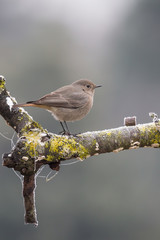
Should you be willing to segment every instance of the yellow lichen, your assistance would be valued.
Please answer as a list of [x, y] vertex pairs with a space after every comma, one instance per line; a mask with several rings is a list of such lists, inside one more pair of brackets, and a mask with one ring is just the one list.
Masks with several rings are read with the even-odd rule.
[[77, 142], [74, 138], [70, 138], [66, 136], [60, 136], [56, 135], [48, 141], [44, 142], [41, 141], [42, 135], [43, 133], [35, 131], [30, 130], [30, 131], [24, 133], [23, 135], [26, 139], [25, 145], [27, 149], [27, 151], [30, 157], [38, 157], [39, 153], [42, 148], [43, 144], [48, 153], [47, 156], [44, 158], [48, 161], [58, 161], [62, 159], [68, 159], [72, 157], [74, 157], [78, 158], [82, 160], [88, 157], [89, 154], [85, 147], [80, 143]]
[[25, 144], [28, 150], [28, 154], [32, 157], [36, 157], [36, 155], [38, 155], [37, 149], [37, 145], [39, 145], [41, 137], [41, 134], [39, 132], [35, 131], [30, 131], [28, 132], [24, 132], [23, 136], [27, 139], [26, 143]]
[[[73, 156], [80, 158], [81, 160], [85, 159], [88, 155], [89, 154], [85, 147], [81, 144], [76, 142], [77, 141], [73, 138], [69, 138], [65, 136], [56, 136], [52, 139], [50, 139], [49, 146], [49, 155], [47, 156], [47, 160], [49, 161], [53, 161], [53, 158], [55, 159], [55, 156], [57, 156], [57, 161], [64, 158], [68, 159]], [[52, 152], [54, 156], [52, 157]]]
[[153, 123], [148, 126], [142, 125], [140, 125], [140, 130], [141, 140], [142, 144], [144, 141], [147, 145], [158, 144], [156, 143], [160, 144], [160, 133], [157, 129], [155, 124]]
[[107, 132], [107, 136], [110, 137], [112, 136], [111, 130], [110, 132]]
[[[32, 128], [33, 128], [33, 132], [35, 128], [37, 132], [41, 132], [40, 131], [44, 133], [44, 132], [47, 133], [47, 130], [43, 129], [41, 125], [37, 122], [32, 120], [33, 119], [29, 116], [31, 115], [26, 114], [25, 117], [27, 117], [28, 121], [26, 125], [21, 129], [20, 135], [25, 135], [27, 132], [27, 134], [31, 132], [32, 132]], [[22, 114], [22, 119], [20, 116], [18, 119], [19, 121], [23, 120], [24, 116]]]
[[4, 92], [5, 86], [5, 80], [3, 76], [0, 76], [0, 94], [3, 90]]

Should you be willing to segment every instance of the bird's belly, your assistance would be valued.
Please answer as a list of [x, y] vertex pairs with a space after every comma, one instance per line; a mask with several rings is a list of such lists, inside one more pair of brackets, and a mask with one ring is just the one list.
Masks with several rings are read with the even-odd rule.
[[50, 109], [50, 111], [55, 119], [61, 121], [65, 121], [69, 122], [81, 120], [83, 118], [87, 115], [91, 108], [91, 106], [92, 105], [88, 104], [83, 107], [75, 109], [63, 108], [55, 108], [55, 107]]

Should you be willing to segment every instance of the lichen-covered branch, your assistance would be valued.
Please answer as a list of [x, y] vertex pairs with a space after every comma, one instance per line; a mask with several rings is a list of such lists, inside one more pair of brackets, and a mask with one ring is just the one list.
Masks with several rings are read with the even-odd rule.
[[150, 114], [153, 118], [153, 122], [149, 123], [136, 125], [136, 117], [125, 119], [125, 126], [112, 129], [93, 132], [88, 132], [74, 136], [57, 135], [55, 134], [49, 133], [45, 130], [28, 115], [28, 113], [21, 108], [14, 108], [12, 107], [15, 101], [6, 90], [4, 77], [0, 76], [0, 113], [11, 127], [18, 133], [19, 138], [15, 146], [10, 153], [5, 153], [3, 156], [3, 166], [13, 168], [21, 173], [24, 177], [23, 193], [26, 213], [25, 219], [27, 223], [33, 223], [37, 224], [34, 196], [35, 188], [35, 174], [42, 165], [47, 164], [52, 168], [50, 169], [59, 170], [59, 163], [66, 160], [76, 158], [80, 160], [83, 160], [91, 156], [112, 152], [117, 153], [124, 150], [131, 149], [136, 149], [142, 147], [149, 147], [160, 148], [160, 126], [158, 118], [155, 114]]
[[[80, 160], [83, 160], [91, 156], [100, 154], [105, 153], [113, 152], [117, 153], [123, 150], [132, 149], [136, 149], [142, 147], [152, 147], [156, 148], [160, 147], [160, 133], [155, 123], [148, 123], [146, 124], [139, 124], [135, 126], [131, 126], [127, 127], [126, 126], [113, 129], [99, 131], [93, 132], [88, 132], [74, 136], [64, 136], [53, 134], [45, 135], [44, 133], [36, 132], [31, 131], [23, 134], [25, 135], [19, 139], [15, 147], [12, 152], [3, 156], [4, 161], [3, 165], [14, 168], [16, 170], [21, 172], [21, 174], [32, 174], [39, 169], [40, 164], [48, 164], [52, 162], [58, 162], [70, 159], [76, 158]], [[36, 162], [37, 166], [35, 169], [31, 168], [34, 161]]]
[[12, 127], [18, 134], [20, 136], [22, 136], [24, 132], [27, 132], [28, 130], [38, 128], [41, 132], [45, 132], [47, 131], [43, 129], [39, 123], [35, 122], [29, 114], [22, 108], [12, 108], [12, 107], [16, 102], [15, 97], [14, 99], [6, 89], [5, 83], [5, 79], [4, 77], [0, 75], [0, 115], [4, 118], [8, 125]]

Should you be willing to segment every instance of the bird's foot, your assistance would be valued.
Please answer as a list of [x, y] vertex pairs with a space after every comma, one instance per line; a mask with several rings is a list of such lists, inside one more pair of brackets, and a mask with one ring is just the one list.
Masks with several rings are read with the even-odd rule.
[[72, 135], [74, 135], [69, 132], [65, 131], [60, 131], [62, 132], [58, 132], [60, 133], [58, 134], [70, 136]]
[[61, 135], [65, 135], [63, 136], [67, 135], [65, 136], [71, 136], [76, 137], [80, 134], [82, 133], [79, 133], [73, 134], [67, 131], [62, 131], [58, 133]]

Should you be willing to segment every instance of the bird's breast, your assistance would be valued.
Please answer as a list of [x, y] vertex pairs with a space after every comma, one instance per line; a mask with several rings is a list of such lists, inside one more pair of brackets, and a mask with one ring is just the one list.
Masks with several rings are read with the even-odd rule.
[[80, 120], [86, 116], [91, 109], [93, 105], [93, 97], [90, 97], [88, 101], [82, 106], [78, 108], [61, 108], [51, 107], [49, 111], [50, 111], [55, 119], [61, 121], [67, 121], [67, 122], [71, 121], [76, 121]]

